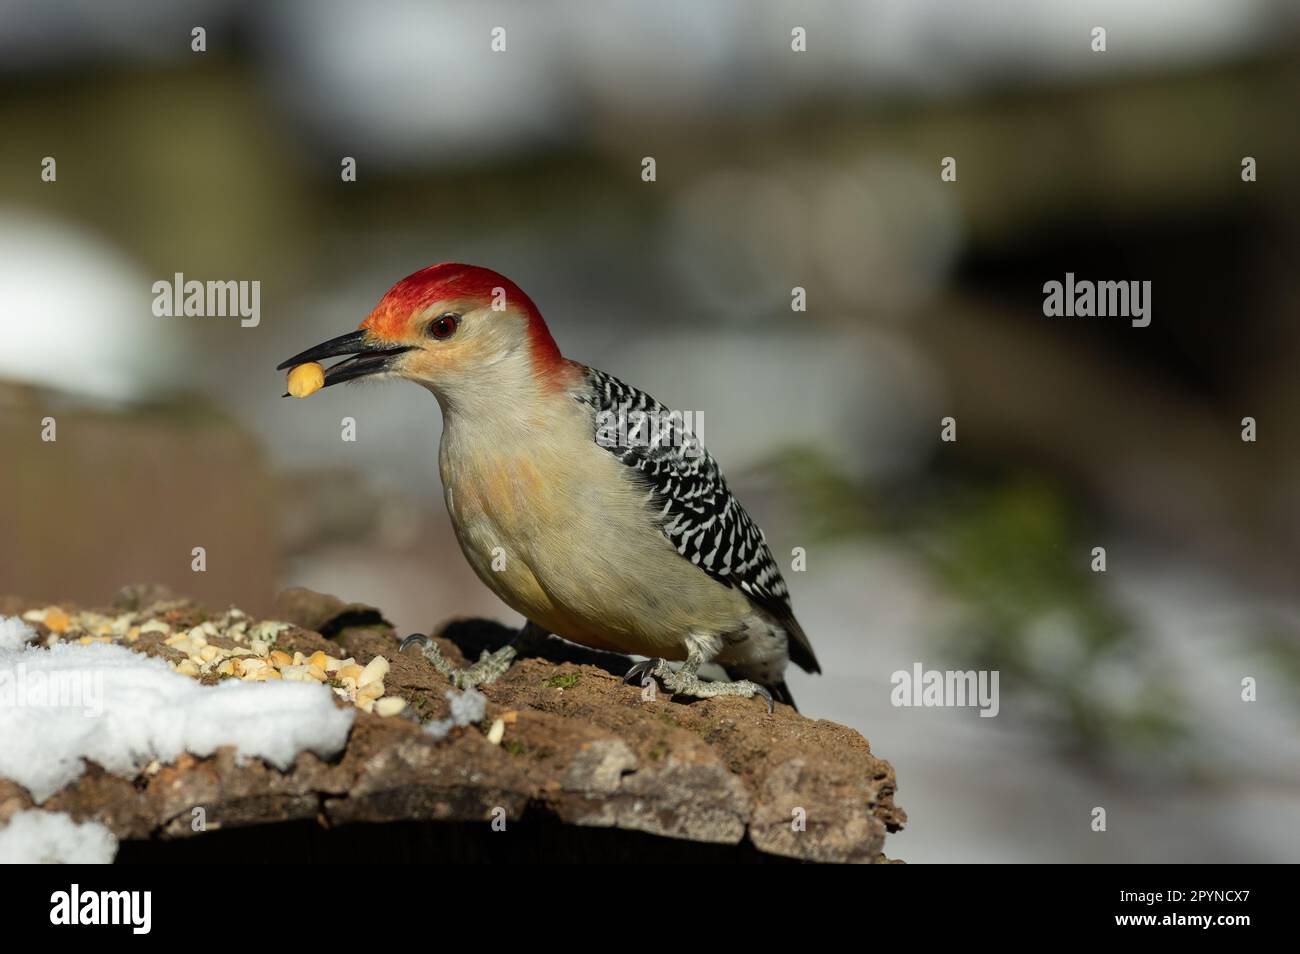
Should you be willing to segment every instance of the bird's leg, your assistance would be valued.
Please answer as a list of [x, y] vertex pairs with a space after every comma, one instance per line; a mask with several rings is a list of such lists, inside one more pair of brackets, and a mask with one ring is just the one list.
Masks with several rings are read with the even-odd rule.
[[508, 644], [492, 652], [484, 649], [477, 663], [460, 670], [451, 664], [441, 652], [436, 643], [423, 634], [414, 634], [405, 638], [402, 642], [399, 652], [403, 651], [411, 645], [419, 643], [424, 657], [457, 688], [462, 690], [493, 683], [507, 671], [516, 657], [536, 647], [548, 634], [529, 620]]
[[748, 680], [739, 680], [730, 682], [704, 681], [698, 675], [699, 668], [707, 661], [703, 652], [696, 646], [689, 646], [687, 659], [676, 671], [670, 669], [663, 658], [654, 658], [634, 664], [624, 677], [626, 683], [635, 682], [643, 687], [652, 677], [658, 677], [669, 694], [708, 698], [718, 696], [733, 695], [749, 698], [757, 696], [765, 700], [769, 713], [773, 711], [774, 705], [772, 695], [765, 687]]

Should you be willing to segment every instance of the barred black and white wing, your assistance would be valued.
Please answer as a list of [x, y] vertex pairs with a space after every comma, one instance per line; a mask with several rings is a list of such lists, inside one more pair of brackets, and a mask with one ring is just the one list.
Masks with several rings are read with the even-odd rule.
[[671, 412], [652, 397], [603, 372], [587, 368], [585, 387], [574, 393], [574, 397], [594, 410], [594, 440], [634, 471], [646, 489], [647, 498], [658, 510], [662, 531], [680, 555], [723, 584], [737, 588], [784, 626], [789, 636], [789, 658], [808, 672], [821, 671], [809, 642], [793, 614], [786, 584], [761, 532], [727, 486], [720, 469], [679, 413]]

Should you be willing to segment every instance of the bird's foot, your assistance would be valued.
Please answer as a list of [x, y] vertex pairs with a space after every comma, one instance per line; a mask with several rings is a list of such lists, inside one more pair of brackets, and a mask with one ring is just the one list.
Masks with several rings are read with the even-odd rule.
[[399, 652], [405, 651], [411, 645], [419, 644], [423, 656], [458, 689], [463, 690], [493, 683], [507, 671], [518, 653], [516, 646], [509, 644], [493, 652], [483, 651], [478, 662], [462, 669], [456, 668], [448, 661], [434, 641], [424, 634], [412, 634], [402, 641]]
[[462, 690], [492, 683], [496, 681], [507, 672], [519, 652], [514, 645], [507, 645], [493, 652], [483, 651], [478, 662], [464, 669], [457, 671], [451, 678], [453, 685]]
[[625, 683], [635, 683], [645, 687], [650, 679], [657, 677], [669, 694], [705, 698], [734, 695], [749, 698], [759, 697], [765, 701], [770, 714], [775, 709], [772, 694], [764, 686], [748, 680], [739, 680], [731, 682], [709, 681], [701, 680], [688, 664], [677, 670], [671, 670], [663, 658], [653, 658], [635, 664], [630, 668], [624, 678]]

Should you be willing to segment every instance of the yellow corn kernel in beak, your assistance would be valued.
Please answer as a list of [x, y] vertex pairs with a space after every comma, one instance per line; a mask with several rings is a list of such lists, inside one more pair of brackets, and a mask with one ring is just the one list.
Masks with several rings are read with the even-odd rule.
[[290, 395], [296, 398], [305, 398], [324, 387], [324, 370], [321, 364], [314, 362], [310, 362], [296, 366], [289, 371], [287, 382], [287, 389]]

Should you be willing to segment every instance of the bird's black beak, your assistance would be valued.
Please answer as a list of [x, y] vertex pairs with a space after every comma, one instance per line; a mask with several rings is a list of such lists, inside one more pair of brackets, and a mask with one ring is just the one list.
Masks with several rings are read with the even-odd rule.
[[405, 346], [390, 347], [368, 341], [366, 331], [358, 330], [332, 339], [300, 353], [284, 361], [277, 366], [277, 370], [285, 370], [301, 364], [343, 355], [352, 356], [325, 369], [324, 380], [325, 387], [346, 381], [391, 370], [393, 359], [412, 348]]

